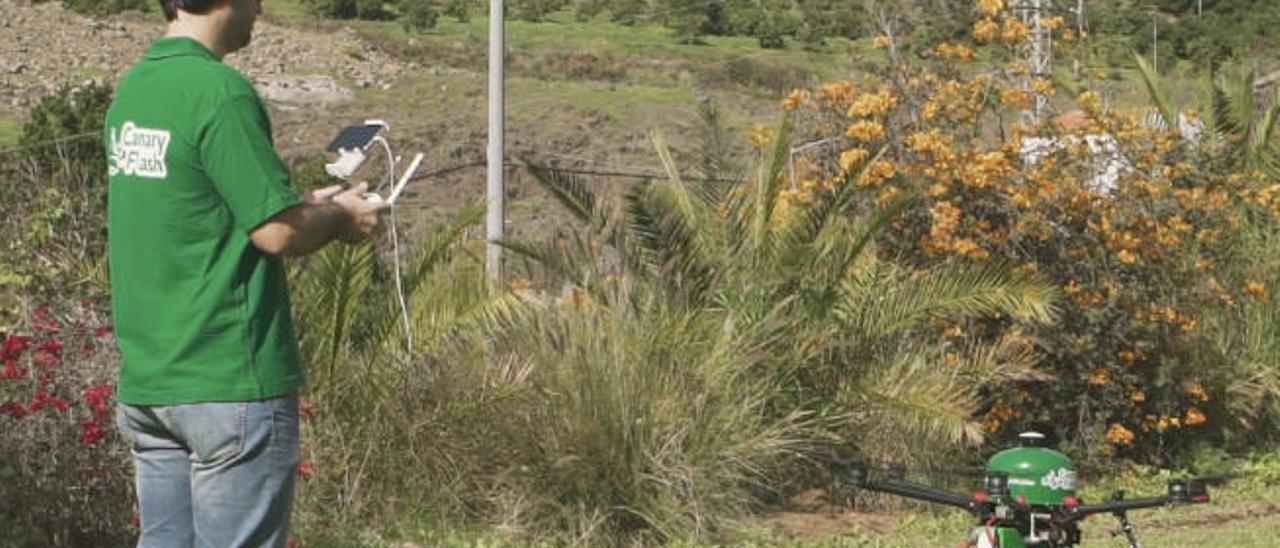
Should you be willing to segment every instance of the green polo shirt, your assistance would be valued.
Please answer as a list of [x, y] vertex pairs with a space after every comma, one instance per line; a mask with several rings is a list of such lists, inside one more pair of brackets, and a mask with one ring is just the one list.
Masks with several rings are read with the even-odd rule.
[[303, 200], [291, 187], [289, 172], [274, 150], [267, 113], [254, 88], [236, 69], [220, 62], [211, 51], [189, 38], [160, 38], [121, 81], [107, 115], [104, 132], [110, 179], [108, 214], [110, 272], [115, 333], [122, 356], [118, 388], [119, 400], [132, 405], [151, 405], [263, 399], [288, 394], [304, 383], [291, 317], [283, 260], [260, 252], [250, 241], [249, 233], [272, 216]]

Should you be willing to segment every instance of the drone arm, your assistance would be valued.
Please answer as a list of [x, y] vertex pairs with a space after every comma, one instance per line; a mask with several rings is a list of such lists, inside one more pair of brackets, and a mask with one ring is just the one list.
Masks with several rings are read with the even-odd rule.
[[958, 494], [910, 482], [895, 480], [877, 480], [865, 479], [855, 485], [868, 490], [888, 493], [919, 500], [961, 508], [966, 510], [973, 511], [979, 503], [971, 498]]
[[1112, 513], [1165, 506], [1173, 503], [1172, 499], [1166, 496], [1135, 499], [1116, 500], [1090, 504], [1084, 504], [1072, 507], [1071, 511], [1073, 515], [1081, 517], [1097, 514]]

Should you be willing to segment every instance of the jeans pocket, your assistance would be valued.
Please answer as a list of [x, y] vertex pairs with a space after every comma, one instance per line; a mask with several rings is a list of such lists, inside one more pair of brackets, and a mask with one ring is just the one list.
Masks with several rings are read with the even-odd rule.
[[190, 450], [192, 462], [207, 466], [212, 466], [234, 459], [242, 454], [245, 445], [248, 402], [219, 402], [174, 406], [168, 409], [172, 429], [179, 434]]
[[137, 415], [141, 415], [141, 411], [131, 406], [123, 404], [118, 404], [116, 408], [115, 425], [121, 436], [131, 450], [138, 450], [138, 442], [136, 432], [139, 428]]

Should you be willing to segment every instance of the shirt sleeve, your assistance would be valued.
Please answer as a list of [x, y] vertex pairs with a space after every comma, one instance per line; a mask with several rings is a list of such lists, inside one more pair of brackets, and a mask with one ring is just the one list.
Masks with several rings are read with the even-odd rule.
[[271, 138], [269, 121], [260, 100], [250, 94], [237, 94], [223, 102], [210, 120], [200, 141], [201, 154], [205, 171], [230, 210], [236, 228], [248, 233], [281, 211], [302, 201], [302, 197], [291, 187], [289, 171], [276, 152]]

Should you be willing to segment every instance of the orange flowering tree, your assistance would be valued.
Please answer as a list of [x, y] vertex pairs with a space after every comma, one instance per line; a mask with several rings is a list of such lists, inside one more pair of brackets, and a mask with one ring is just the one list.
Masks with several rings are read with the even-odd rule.
[[[1106, 105], [1101, 93], [1086, 90], [1067, 98], [1046, 78], [1027, 78], [1014, 53], [1030, 28], [999, 0], [980, 0], [972, 37], [979, 45], [941, 44], [920, 67], [899, 64], [858, 82], [842, 81], [792, 93], [781, 105], [795, 117], [802, 136], [821, 145], [797, 159], [787, 200], [804, 203], [810, 194], [845, 180], [842, 174], [865, 168], [871, 176], [856, 180], [867, 207], [909, 192], [923, 198], [882, 237], [880, 253], [922, 268], [944, 263], [1001, 263], [1040, 275], [1058, 285], [1066, 296], [1059, 319], [1053, 325], [1022, 325], [1000, 317], [935, 325], [959, 345], [1012, 333], [1037, 341], [1048, 380], [1012, 381], [990, 392], [984, 422], [990, 433], [1009, 435], [1026, 428], [1051, 429], [1092, 456], [1164, 461], [1194, 441], [1219, 441], [1260, 426], [1259, 413], [1277, 396], [1274, 365], [1242, 372], [1244, 346], [1224, 342], [1225, 318], [1240, 318], [1245, 308], [1270, 303], [1275, 266], [1275, 217], [1280, 208], [1280, 179], [1270, 136], [1280, 105], [1253, 123], [1254, 106], [1216, 85], [1210, 110], [1178, 112], [1148, 80], [1159, 113], [1179, 124], [1150, 123], [1147, 109], [1129, 117]], [[1039, 100], [1071, 113], [1031, 127], [1014, 120]], [[1038, 26], [1058, 32], [1062, 21], [1041, 20]], [[883, 147], [889, 152], [873, 158], [869, 151]]]

